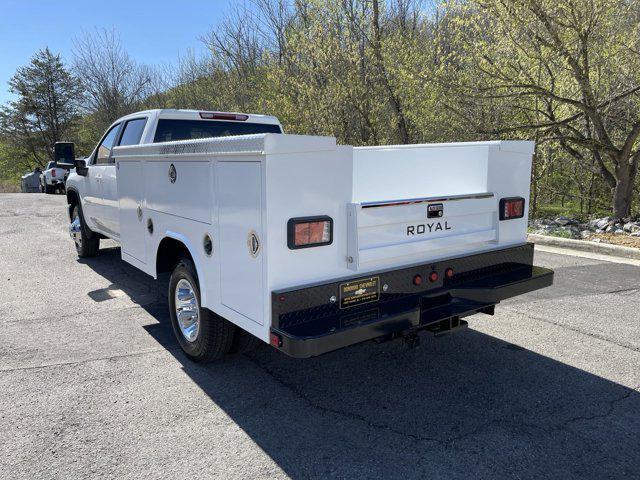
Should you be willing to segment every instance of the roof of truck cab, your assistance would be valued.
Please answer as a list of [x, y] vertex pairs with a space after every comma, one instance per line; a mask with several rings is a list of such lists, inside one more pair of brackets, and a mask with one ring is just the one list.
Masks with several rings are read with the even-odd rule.
[[[143, 111], [136, 112], [121, 118], [120, 120], [123, 120], [144, 115], [154, 115], [161, 119], [202, 120], [200, 113], [203, 112], [213, 112], [209, 110], [172, 109], [152, 109]], [[223, 113], [248, 115], [249, 117], [246, 121], [251, 123], [280, 124], [278, 118], [274, 116], [248, 113], [244, 112], [230, 112], [214, 111], [217, 113]], [[211, 120], [215, 122], [220, 120]]]

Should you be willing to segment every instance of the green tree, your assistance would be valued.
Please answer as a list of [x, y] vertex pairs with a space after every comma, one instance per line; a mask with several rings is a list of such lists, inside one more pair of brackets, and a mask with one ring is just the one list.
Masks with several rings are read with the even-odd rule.
[[[558, 145], [566, 155], [582, 166], [584, 172], [597, 174], [611, 190], [613, 215], [622, 218], [631, 216], [633, 193], [640, 157], [640, 3], [620, 0], [476, 0], [462, 3], [459, 27], [467, 47], [468, 66], [473, 78], [459, 93], [474, 107], [458, 109], [481, 131], [494, 135], [528, 133], [542, 142], [551, 142]], [[478, 110], [494, 112], [492, 118], [477, 115]], [[484, 125], [478, 125], [478, 118], [484, 119]]]
[[28, 65], [19, 68], [9, 82], [10, 90], [17, 98], [0, 109], [0, 133], [8, 150], [13, 153], [9, 157], [4, 155], [0, 161], [11, 162], [18, 165], [24, 170], [31, 169], [35, 166], [42, 166], [53, 157], [52, 145], [57, 141], [64, 140], [71, 130], [79, 116], [79, 109], [83, 91], [78, 81], [65, 67], [59, 55], [53, 54], [47, 47], [34, 55]]

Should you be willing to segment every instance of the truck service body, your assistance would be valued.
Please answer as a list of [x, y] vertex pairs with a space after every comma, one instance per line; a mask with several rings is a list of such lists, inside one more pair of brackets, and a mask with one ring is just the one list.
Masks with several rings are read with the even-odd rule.
[[368, 147], [341, 146], [331, 137], [284, 135], [276, 117], [243, 114], [178, 110], [153, 110], [126, 116], [112, 125], [92, 155], [79, 163], [66, 182], [71, 221], [70, 232], [81, 255], [95, 253], [100, 236], [120, 241], [122, 259], [152, 276], [173, 271], [169, 294], [173, 328], [182, 347], [194, 360], [211, 360], [230, 350], [231, 336], [250, 335], [296, 357], [310, 357], [369, 339], [404, 337], [414, 339], [420, 329], [443, 333], [465, 325], [464, 317], [476, 313], [493, 313], [494, 306], [504, 299], [552, 284], [553, 271], [533, 266], [533, 245], [526, 242], [529, 185], [533, 143], [510, 141]]

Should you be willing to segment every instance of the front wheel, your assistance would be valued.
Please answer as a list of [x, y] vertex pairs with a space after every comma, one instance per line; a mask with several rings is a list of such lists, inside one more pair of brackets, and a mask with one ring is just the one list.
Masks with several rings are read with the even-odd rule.
[[204, 363], [219, 359], [228, 353], [232, 347], [235, 330], [235, 325], [205, 308], [201, 307], [201, 299], [197, 274], [194, 264], [190, 259], [182, 258], [175, 267], [171, 276], [168, 295], [171, 321], [175, 336], [182, 349], [189, 358], [197, 362]]
[[75, 205], [72, 211], [71, 222], [69, 229], [70, 234], [73, 240], [79, 257], [82, 258], [91, 257], [96, 255], [99, 249], [99, 239], [98, 235], [90, 231], [84, 222], [83, 216], [79, 206]]

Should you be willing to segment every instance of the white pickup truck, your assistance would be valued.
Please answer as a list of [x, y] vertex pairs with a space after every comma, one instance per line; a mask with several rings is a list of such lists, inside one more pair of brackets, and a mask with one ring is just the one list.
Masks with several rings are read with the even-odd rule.
[[164, 272], [171, 273], [168, 293], [171, 321], [178, 342], [190, 359], [207, 362], [260, 340], [294, 357], [310, 357], [370, 339], [404, 338], [415, 344], [420, 329], [442, 334], [467, 325], [463, 318], [476, 313], [492, 314], [501, 300], [553, 284], [553, 271], [533, 266], [533, 245], [525, 242], [533, 143], [512, 141], [368, 147], [341, 146], [331, 137], [284, 135], [277, 119], [271, 116], [178, 110], [152, 110], [129, 115], [112, 124], [89, 158], [77, 160], [67, 182], [71, 234], [80, 257], [95, 255], [104, 236], [120, 242], [122, 259], [154, 277]]
[[68, 170], [65, 169], [58, 166], [57, 162], [50, 161], [40, 175], [40, 182], [41, 192], [49, 194], [53, 193], [57, 190], [64, 190], [65, 184], [65, 177]]

